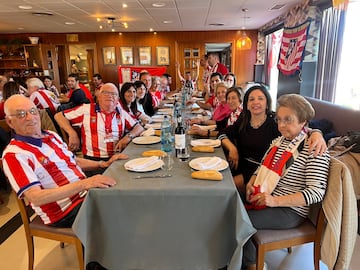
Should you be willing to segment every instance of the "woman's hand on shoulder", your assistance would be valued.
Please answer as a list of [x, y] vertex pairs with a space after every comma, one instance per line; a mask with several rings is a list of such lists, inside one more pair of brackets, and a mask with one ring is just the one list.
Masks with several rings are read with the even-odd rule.
[[327, 150], [327, 146], [322, 134], [322, 133], [315, 130], [313, 130], [310, 135], [308, 140], [309, 146], [309, 151], [310, 155], [312, 153], [315, 157], [319, 155], [323, 155], [326, 151]]

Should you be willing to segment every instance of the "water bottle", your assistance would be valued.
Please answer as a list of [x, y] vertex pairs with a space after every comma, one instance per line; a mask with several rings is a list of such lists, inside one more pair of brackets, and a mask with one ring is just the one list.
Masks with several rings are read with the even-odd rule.
[[168, 153], [171, 152], [172, 152], [172, 129], [171, 124], [167, 115], [166, 116], [165, 114], [164, 119], [161, 125], [161, 150]]

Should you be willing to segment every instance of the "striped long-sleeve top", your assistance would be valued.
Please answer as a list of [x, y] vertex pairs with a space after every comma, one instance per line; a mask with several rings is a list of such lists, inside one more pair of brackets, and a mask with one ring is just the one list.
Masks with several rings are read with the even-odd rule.
[[[326, 191], [328, 174], [330, 161], [330, 157], [328, 152], [320, 156], [315, 157], [311, 154], [309, 154], [309, 147], [308, 140], [306, 140], [303, 149], [299, 152], [299, 156], [295, 160], [285, 175], [281, 177], [277, 185], [272, 194], [274, 196], [280, 196], [292, 194], [300, 191], [304, 197], [307, 206], [290, 207], [301, 216], [305, 217], [308, 215], [309, 205], [322, 201]], [[290, 141], [284, 140], [280, 146], [273, 161], [276, 162], [287, 147]], [[275, 139], [273, 143], [280, 139], [280, 138]], [[275, 144], [272, 144], [271, 147]]]

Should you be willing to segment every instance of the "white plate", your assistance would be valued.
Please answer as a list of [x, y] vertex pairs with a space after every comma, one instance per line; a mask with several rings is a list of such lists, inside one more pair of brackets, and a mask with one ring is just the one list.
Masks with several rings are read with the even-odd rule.
[[161, 141], [160, 137], [156, 136], [140, 136], [142, 137], [137, 137], [132, 140], [134, 142], [132, 143], [145, 145], [148, 144], [152, 144], [159, 143]]
[[[198, 170], [203, 170], [202, 167], [199, 166], [199, 163], [204, 163], [209, 161], [209, 160], [214, 157], [202, 157], [194, 159], [193, 159], [189, 162], [189, 166], [193, 169]], [[228, 168], [228, 162], [225, 160], [221, 159], [221, 162], [214, 167], [213, 168], [209, 168], [208, 170], [212, 170], [221, 171], [227, 168]]]
[[138, 169], [133, 169], [129, 167], [136, 165], [136, 163], [142, 162], [150, 157], [143, 157], [141, 158], [137, 158], [129, 161], [124, 164], [125, 169], [130, 171], [139, 172], [147, 172], [156, 170], [161, 168], [163, 161], [159, 159], [150, 165], [144, 168]]
[[191, 113], [194, 114], [200, 114], [204, 112], [204, 109], [200, 108], [201, 109], [197, 109], [193, 110], [192, 108]]
[[221, 141], [217, 139], [200, 139], [196, 140], [192, 140], [190, 144], [192, 145], [190, 146], [206, 146], [219, 147], [221, 145]]
[[151, 117], [152, 121], [153, 122], [157, 122], [155, 123], [159, 122], [163, 122], [164, 118], [164, 115], [155, 115]]
[[146, 124], [145, 127], [146, 129], [150, 128], [157, 129], [161, 129], [161, 122], [156, 123]]

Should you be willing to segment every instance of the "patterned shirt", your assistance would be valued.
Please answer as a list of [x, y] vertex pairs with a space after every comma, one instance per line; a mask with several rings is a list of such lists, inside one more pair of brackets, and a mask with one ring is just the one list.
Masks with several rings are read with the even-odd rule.
[[[19, 197], [22, 197], [24, 192], [34, 186], [38, 186], [44, 189], [51, 189], [55, 188], [84, 179], [85, 176], [80, 167], [77, 165], [72, 152], [68, 150], [66, 145], [57, 134], [50, 131], [43, 131], [44, 138], [37, 138], [21, 136], [15, 134], [10, 143], [4, 151], [3, 156], [3, 166], [6, 174], [12, 187]], [[58, 221], [65, 217], [75, 207], [82, 202], [86, 192], [80, 192], [80, 193], [54, 202], [38, 206], [31, 205], [37, 215], [39, 215], [45, 224], [50, 224]]]
[[43, 89], [39, 89], [31, 94], [30, 96], [30, 100], [40, 109], [44, 109], [49, 108], [52, 113], [54, 114], [57, 112], [57, 108], [61, 105], [54, 93], [48, 90]]
[[[82, 153], [85, 155], [98, 158], [106, 158], [111, 157], [114, 153], [114, 147], [118, 140], [119, 140], [138, 123], [126, 111], [122, 109], [119, 103], [116, 109], [110, 116], [103, 112], [101, 112], [100, 106], [94, 103], [91, 104], [86, 104], [64, 111], [64, 115], [70, 122], [72, 126], [80, 127], [81, 129]], [[106, 138], [108, 134], [112, 134], [111, 140], [107, 139]]]

